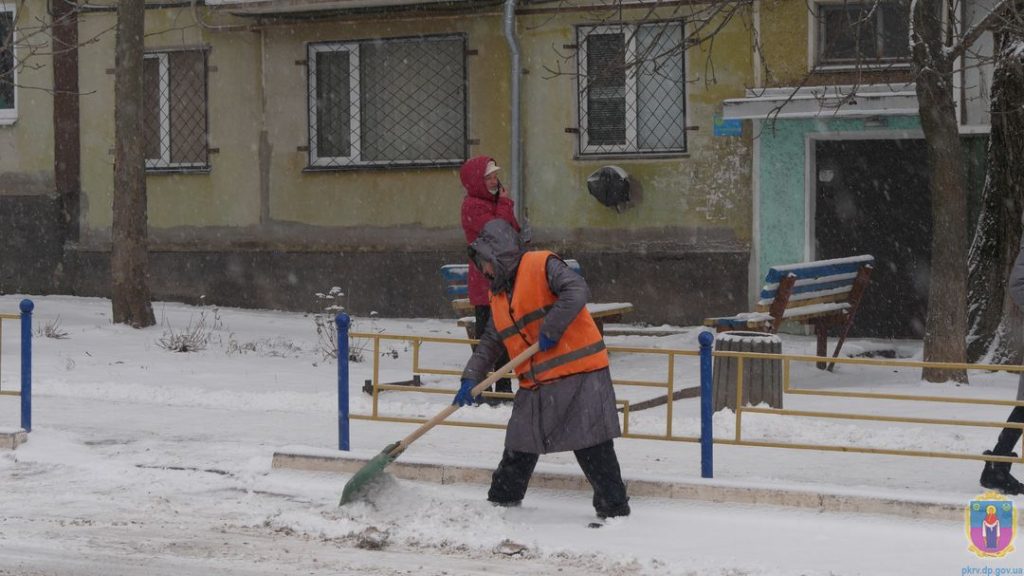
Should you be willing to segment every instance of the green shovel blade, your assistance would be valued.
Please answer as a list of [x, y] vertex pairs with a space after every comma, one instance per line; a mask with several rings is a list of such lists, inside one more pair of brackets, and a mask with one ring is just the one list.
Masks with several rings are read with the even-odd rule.
[[346, 504], [351, 501], [360, 490], [376, 478], [383, 473], [384, 469], [396, 459], [398, 455], [392, 456], [389, 454], [399, 445], [398, 441], [386, 447], [381, 453], [371, 459], [360, 469], [355, 473], [345, 486], [339, 504], [341, 506]]

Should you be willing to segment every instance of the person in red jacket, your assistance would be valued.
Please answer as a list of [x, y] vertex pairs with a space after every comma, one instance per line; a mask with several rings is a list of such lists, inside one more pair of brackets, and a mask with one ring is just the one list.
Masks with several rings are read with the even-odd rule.
[[[466, 191], [461, 210], [461, 221], [468, 245], [475, 241], [486, 223], [494, 219], [501, 219], [509, 222], [516, 231], [520, 232], [520, 226], [514, 214], [514, 203], [507, 191], [498, 179], [499, 168], [493, 158], [486, 156], [477, 156], [467, 161], [460, 170], [460, 180]], [[488, 294], [489, 282], [471, 261], [468, 270], [468, 288], [470, 303], [474, 306], [475, 316], [475, 337], [480, 339], [491, 317]], [[501, 379], [495, 385], [494, 392], [512, 393], [512, 385], [510, 379]], [[507, 353], [496, 360], [495, 368], [499, 368], [509, 361]]]

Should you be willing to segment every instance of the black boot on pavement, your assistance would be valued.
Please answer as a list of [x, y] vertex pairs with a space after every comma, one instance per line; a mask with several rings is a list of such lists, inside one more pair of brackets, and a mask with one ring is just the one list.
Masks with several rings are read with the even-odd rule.
[[[1004, 494], [1011, 495], [1017, 495], [1024, 494], [1024, 485], [1010, 474], [1011, 463], [1007, 462], [986, 462], [983, 472], [980, 479], [980, 484], [985, 488], [995, 490]], [[983, 453], [986, 455], [996, 455], [991, 451], [988, 450]], [[1005, 455], [1016, 458], [1017, 453], [1012, 453]]]
[[604, 519], [608, 518], [629, 516], [631, 512], [628, 502], [626, 502], [621, 504], [613, 506], [600, 508], [595, 511], [598, 518]]

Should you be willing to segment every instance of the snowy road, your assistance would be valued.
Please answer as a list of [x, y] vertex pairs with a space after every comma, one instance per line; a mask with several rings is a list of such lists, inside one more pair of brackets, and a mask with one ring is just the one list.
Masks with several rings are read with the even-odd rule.
[[[653, 574], [751, 575], [954, 574], [967, 562], [960, 527], [954, 523], [912, 521], [886, 516], [832, 515], [790, 509], [635, 499], [633, 516], [595, 531], [584, 526], [592, 517], [587, 495], [573, 492], [532, 491], [522, 509], [496, 509], [485, 503], [483, 486], [442, 486], [390, 480], [370, 500], [339, 509], [335, 504], [345, 477], [270, 469], [270, 445], [200, 440], [197, 434], [170, 435], [163, 427], [184, 426], [200, 421], [217, 421], [220, 433], [240, 433], [261, 417], [269, 424], [295, 416], [286, 412], [224, 412], [123, 403], [75, 402], [51, 399], [46, 407], [68, 416], [62, 430], [39, 429], [14, 453], [0, 454], [0, 510], [0, 574], [94, 575], [417, 574]], [[128, 417], [114, 434], [103, 424], [119, 414]], [[502, 549], [506, 541], [526, 548], [511, 557]], [[382, 550], [364, 550], [360, 546], [377, 543], [386, 532]]]
[[[967, 552], [963, 526], [957, 522], [915, 521], [897, 517], [826, 514], [790, 509], [633, 498], [633, 516], [594, 531], [585, 527], [593, 516], [587, 493], [531, 491], [522, 509], [496, 509], [484, 502], [485, 486], [442, 486], [390, 480], [370, 499], [339, 509], [336, 504], [346, 477], [270, 469], [272, 453], [283, 446], [333, 447], [336, 442], [334, 367], [317, 354], [311, 320], [299, 314], [222, 310], [224, 324], [209, 350], [193, 354], [173, 354], [154, 346], [164, 327], [138, 331], [109, 324], [109, 302], [97, 299], [39, 298], [36, 319], [60, 315], [70, 338], [36, 340], [34, 428], [28, 443], [11, 452], [0, 451], [0, 575], [94, 575], [417, 574], [453, 576], [467, 574], [802, 576], [902, 575], [955, 576], [972, 567], [1021, 568], [1024, 553], [985, 563]], [[970, 499], [976, 492], [976, 462], [724, 447], [716, 451], [716, 473], [728, 480], [831, 490], [876, 491]], [[767, 421], [764, 434], [944, 447], [979, 451], [991, 442], [991, 430], [924, 433], [892, 426], [856, 427], [846, 423]], [[500, 455], [501, 432], [443, 427], [417, 441], [415, 458], [492, 467]], [[623, 439], [618, 445], [625, 475], [696, 478], [699, 466], [696, 445]], [[356, 421], [353, 425], [353, 449], [367, 453], [411, 431], [408, 425]], [[448, 398], [409, 399], [394, 393], [382, 400], [383, 407], [412, 415], [436, 411]], [[970, 393], [1013, 397], [1014, 376], [993, 375], [973, 381]], [[405, 333], [456, 334], [453, 321], [391, 321], [390, 329]], [[15, 330], [4, 330], [2, 388], [10, 390], [17, 365]], [[353, 411], [366, 411], [368, 398], [357, 390], [369, 369], [369, 362], [353, 366]], [[198, 312], [196, 308], [167, 304], [157, 308], [177, 328]], [[432, 365], [458, 366], [469, 347], [431, 354]], [[0, 398], [0, 426], [18, 422], [17, 399]], [[903, 372], [870, 384], [911, 389], [921, 384]], [[500, 421], [508, 411], [483, 407], [458, 416]], [[571, 455], [548, 455], [541, 464], [576, 472]], [[651, 379], [656, 369], [626, 357], [618, 365]], [[402, 349], [385, 379], [407, 374], [408, 353]], [[690, 340], [637, 338], [637, 345], [686, 346]], [[637, 426], [658, 426], [656, 410], [638, 416]], [[0, 310], [15, 309], [17, 297], [0, 297]], [[807, 370], [803, 379], [844, 377]], [[928, 390], [960, 395], [964, 390], [931, 386]], [[810, 338], [786, 344], [814, 346]], [[434, 383], [455, 388], [454, 380]]]

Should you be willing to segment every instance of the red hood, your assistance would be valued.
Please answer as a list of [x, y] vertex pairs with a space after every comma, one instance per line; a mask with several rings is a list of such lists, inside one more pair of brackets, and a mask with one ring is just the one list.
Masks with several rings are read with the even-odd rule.
[[491, 157], [483, 156], [477, 156], [467, 161], [460, 170], [460, 180], [468, 195], [474, 197], [494, 202], [495, 200], [495, 195], [488, 191], [484, 181], [484, 172], [489, 161], [493, 161]]

